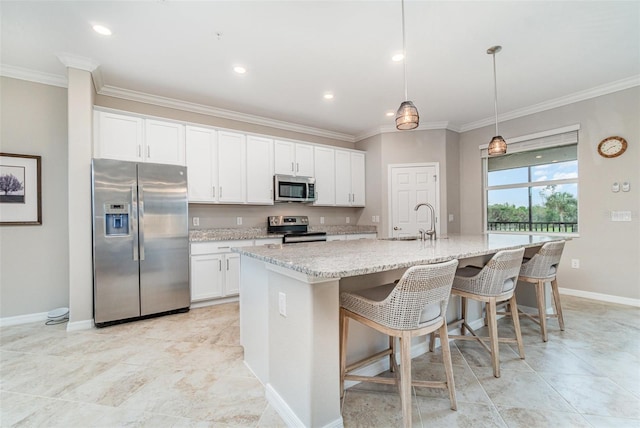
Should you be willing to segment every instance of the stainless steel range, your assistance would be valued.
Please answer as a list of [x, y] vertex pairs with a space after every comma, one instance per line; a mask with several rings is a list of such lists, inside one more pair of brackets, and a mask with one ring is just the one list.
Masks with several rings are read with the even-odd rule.
[[308, 227], [309, 221], [307, 216], [268, 216], [268, 226], [267, 231], [270, 233], [280, 233], [284, 234], [283, 240], [283, 244], [292, 243], [311, 242], [326, 241], [326, 232], [309, 232]]

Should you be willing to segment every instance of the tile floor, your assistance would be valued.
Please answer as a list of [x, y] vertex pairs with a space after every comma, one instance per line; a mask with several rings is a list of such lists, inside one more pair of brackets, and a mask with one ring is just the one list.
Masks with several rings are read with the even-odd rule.
[[[40, 323], [0, 328], [0, 426], [64, 427], [113, 426], [171, 427], [176, 426], [257, 427], [282, 427], [284, 423], [265, 400], [263, 387], [243, 365], [239, 336], [237, 303], [192, 310], [186, 313], [94, 330], [66, 333], [66, 325], [46, 326]], [[550, 342], [542, 343], [536, 325], [528, 320], [522, 320], [526, 359], [521, 361], [511, 345], [501, 345], [501, 379], [493, 378], [488, 354], [475, 342], [457, 341], [452, 347], [458, 411], [451, 411], [444, 391], [415, 388], [413, 426], [449, 427], [640, 427], [640, 309], [566, 296], [562, 296], [567, 331], [559, 332], [556, 320], [550, 321]], [[394, 387], [360, 383], [346, 392], [343, 405], [344, 427], [393, 427], [402, 425], [399, 397]], [[444, 379], [439, 351], [413, 359], [414, 377]], [[506, 335], [511, 333], [511, 320], [501, 320], [499, 329]]]

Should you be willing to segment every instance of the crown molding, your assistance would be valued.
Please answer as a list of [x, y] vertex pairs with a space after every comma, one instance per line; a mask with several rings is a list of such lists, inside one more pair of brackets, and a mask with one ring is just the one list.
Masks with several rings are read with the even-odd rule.
[[92, 73], [98, 68], [100, 64], [96, 61], [90, 58], [75, 55], [68, 53], [62, 52], [56, 54], [57, 58], [68, 68], [73, 68], [87, 71]]
[[160, 96], [152, 95], [136, 91], [104, 85], [98, 90], [98, 94], [108, 96], [175, 109], [243, 122], [296, 132], [328, 138], [354, 143], [356, 141], [353, 135], [335, 132], [278, 120], [263, 117], [204, 105]]
[[417, 128], [413, 130], [409, 131], [404, 130], [400, 131], [395, 128], [395, 126], [391, 125], [381, 127], [356, 135], [355, 141], [360, 141], [365, 139], [376, 135], [385, 133], [406, 132], [416, 131], [433, 130], [450, 130], [456, 132], [460, 132], [459, 128], [447, 121], [442, 121], [440, 122], [424, 122]]
[[[640, 86], [640, 75], [636, 75], [630, 77], [571, 94], [567, 96], [554, 99], [523, 108], [512, 111], [498, 116], [499, 122], [510, 120], [549, 110], [571, 104], [609, 94], [638, 86]], [[459, 133], [495, 124], [495, 117], [491, 117], [461, 125]]]
[[68, 81], [66, 76], [58, 75], [36, 71], [19, 67], [4, 64], [0, 64], [0, 75], [11, 78], [39, 83], [54, 86], [66, 88], [68, 87]]

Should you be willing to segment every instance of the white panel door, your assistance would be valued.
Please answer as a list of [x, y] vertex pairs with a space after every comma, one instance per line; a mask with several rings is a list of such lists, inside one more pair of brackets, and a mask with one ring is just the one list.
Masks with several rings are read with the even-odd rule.
[[226, 203], [244, 203], [246, 199], [246, 148], [245, 135], [223, 131], [219, 131], [218, 136], [218, 201]]
[[436, 233], [439, 234], [437, 184], [437, 166], [400, 166], [391, 168], [391, 209], [392, 213], [391, 226], [391, 237], [417, 236], [419, 229], [429, 230], [431, 223], [430, 212], [427, 207], [421, 207], [416, 213], [415, 208], [417, 204], [425, 202], [430, 203], [434, 208], [436, 216]]
[[136, 117], [97, 111], [94, 114], [95, 139], [94, 152], [94, 157], [99, 158], [132, 161], [143, 161], [143, 138], [144, 134], [143, 119]]
[[218, 175], [217, 166], [217, 148], [216, 131], [212, 129], [202, 128], [187, 126], [185, 139], [186, 141], [186, 160], [188, 179], [188, 193], [190, 202], [213, 202], [217, 201], [217, 189], [218, 185], [217, 180]]
[[185, 165], [185, 128], [183, 124], [146, 119], [145, 122], [145, 149], [144, 156], [145, 162], [168, 164]]
[[335, 150], [330, 148], [316, 146], [314, 149], [315, 176], [316, 180], [315, 187], [317, 198], [314, 205], [335, 205]]
[[252, 136], [247, 136], [247, 202], [255, 204], [273, 204], [273, 166], [272, 161], [273, 157], [272, 152], [273, 142], [271, 139]]
[[295, 144], [292, 142], [274, 140], [274, 168], [275, 174], [291, 175], [295, 175]]

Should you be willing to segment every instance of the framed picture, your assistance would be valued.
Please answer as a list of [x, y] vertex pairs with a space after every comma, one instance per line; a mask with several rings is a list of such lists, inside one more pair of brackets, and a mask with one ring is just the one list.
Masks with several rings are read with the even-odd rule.
[[42, 225], [41, 193], [41, 156], [0, 153], [0, 225]]

